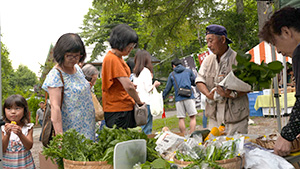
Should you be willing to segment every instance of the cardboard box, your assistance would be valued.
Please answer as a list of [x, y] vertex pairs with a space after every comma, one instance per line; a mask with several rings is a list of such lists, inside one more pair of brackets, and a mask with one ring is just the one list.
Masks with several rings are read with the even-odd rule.
[[41, 151], [40, 150], [39, 155], [40, 169], [58, 169], [58, 165], [57, 164], [52, 162], [50, 158], [47, 159], [47, 161], [44, 155], [43, 155]]

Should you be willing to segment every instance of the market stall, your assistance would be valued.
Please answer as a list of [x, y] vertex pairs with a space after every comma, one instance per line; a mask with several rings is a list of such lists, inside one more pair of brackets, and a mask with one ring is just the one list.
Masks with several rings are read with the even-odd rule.
[[[219, 128], [214, 128], [211, 130], [199, 130], [192, 133], [191, 135], [185, 136], [179, 133], [173, 133], [165, 127], [162, 131], [155, 134], [146, 135], [137, 128], [133, 129], [129, 129], [105, 128], [100, 134], [99, 140], [95, 142], [85, 139], [74, 130], [67, 131], [63, 136], [59, 135], [54, 137], [48, 148], [43, 149], [43, 155], [56, 160], [56, 167], [63, 166], [67, 169], [72, 169], [93, 167], [93, 169], [130, 169], [157, 168], [172, 169], [170, 168], [185, 169], [197, 167], [202, 168], [214, 168], [216, 169], [221, 167], [227, 169], [254, 168], [280, 168], [291, 169], [295, 167], [290, 163], [296, 164], [299, 162], [300, 155], [296, 154], [283, 158], [272, 153], [272, 147], [266, 147], [272, 145], [277, 138], [267, 135], [261, 136], [253, 134], [236, 134], [232, 136], [227, 136], [225, 127], [221, 125]], [[300, 149], [300, 142], [293, 147]], [[45, 160], [40, 162], [44, 164]], [[52, 163], [49, 159], [48, 162]]]
[[[264, 116], [272, 116], [276, 115], [275, 110], [274, 112], [275, 104], [275, 98], [271, 95], [260, 95], [258, 96], [257, 96], [254, 107], [257, 111], [260, 108], [262, 108], [262, 112]], [[289, 92], [291, 93], [287, 93], [287, 113], [290, 114], [293, 106], [294, 106], [296, 100], [295, 97], [295, 92]], [[281, 115], [284, 115], [284, 99], [283, 97], [279, 97], [279, 101], [280, 105]]]

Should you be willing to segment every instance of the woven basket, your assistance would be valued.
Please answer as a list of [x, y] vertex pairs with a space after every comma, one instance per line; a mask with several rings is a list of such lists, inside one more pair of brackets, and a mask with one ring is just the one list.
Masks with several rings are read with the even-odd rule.
[[268, 136], [270, 137], [268, 138], [272, 138], [270, 139], [263, 140], [264, 136], [261, 136], [256, 139], [256, 143], [262, 147], [266, 148], [267, 149], [274, 149], [275, 143], [276, 140], [271, 139], [277, 136], [276, 134], [272, 134]]
[[63, 158], [64, 164], [64, 169], [84, 169], [82, 168], [87, 169], [113, 169], [113, 166], [109, 164], [107, 164], [107, 161], [75, 161], [64, 159]]
[[[272, 138], [278, 135], [274, 134], [271, 134], [270, 136], [269, 134], [269, 138], [270, 138], [273, 140], [262, 140], [263, 138], [263, 136], [257, 138], [256, 140], [257, 144], [267, 149], [274, 149], [275, 144], [276, 140], [273, 139]], [[296, 138], [292, 143], [292, 145], [291, 152], [296, 152], [300, 150], [300, 138]]]
[[242, 169], [244, 167], [245, 161], [244, 156], [237, 156], [231, 159], [220, 160], [216, 161], [219, 165], [220, 166], [223, 168], [228, 169]]
[[176, 164], [181, 167], [186, 167], [190, 164], [194, 162], [190, 161], [182, 161], [177, 159], [176, 156], [173, 158], [175, 164]]

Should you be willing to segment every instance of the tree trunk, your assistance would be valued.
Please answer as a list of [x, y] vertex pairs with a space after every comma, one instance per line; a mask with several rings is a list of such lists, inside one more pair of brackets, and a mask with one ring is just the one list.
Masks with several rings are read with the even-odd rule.
[[[259, 26], [259, 30], [260, 32], [263, 27], [265, 23], [268, 19], [268, 15], [269, 17], [272, 12], [272, 10], [268, 10], [268, 6], [269, 7], [267, 3], [269, 2], [261, 1], [257, 1], [257, 10], [258, 16]], [[259, 40], [260, 42], [263, 41], [260, 37]]]
[[[236, 3], [237, 11], [236, 11], [239, 16], [240, 14], [241, 20], [245, 20], [244, 15], [243, 17], [244, 11], [244, 5], [243, 0], [236, 0]], [[242, 39], [243, 35], [241, 33], [238, 37], [238, 41], [237, 43], [242, 45], [240, 46], [244, 46], [242, 43]], [[243, 31], [243, 34], [246, 32], [246, 30], [245, 32], [246, 28], [244, 24], [240, 29], [244, 30]]]
[[237, 12], [237, 14], [243, 14], [244, 10], [244, 5], [243, 0], [236, 0]]

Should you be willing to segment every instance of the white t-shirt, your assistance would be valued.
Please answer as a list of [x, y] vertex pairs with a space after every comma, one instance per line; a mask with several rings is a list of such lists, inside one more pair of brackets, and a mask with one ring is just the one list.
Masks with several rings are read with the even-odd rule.
[[150, 103], [150, 92], [152, 88], [152, 76], [150, 70], [148, 68], [144, 67], [139, 76], [139, 77], [134, 76], [133, 81], [134, 84], [138, 86], [137, 87], [136, 91], [137, 91], [141, 101], [144, 102], [149, 105]]

